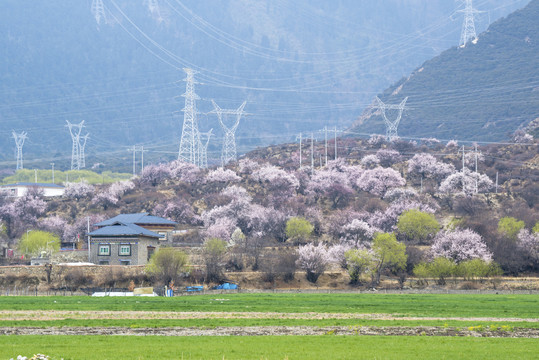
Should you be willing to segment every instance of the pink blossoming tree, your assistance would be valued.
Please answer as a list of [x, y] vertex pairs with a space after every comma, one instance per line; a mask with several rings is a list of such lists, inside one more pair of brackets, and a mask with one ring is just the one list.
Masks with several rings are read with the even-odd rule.
[[297, 251], [298, 257], [297, 266], [306, 272], [306, 276], [308, 281], [315, 283], [321, 274], [325, 271], [330, 259], [326, 246], [321, 243], [317, 245], [309, 244], [299, 247]]
[[492, 259], [492, 254], [488, 249], [486, 244], [480, 235], [469, 229], [457, 229], [454, 231], [450, 231], [440, 232], [434, 237], [433, 244], [430, 249], [430, 254], [431, 258], [442, 257], [453, 260], [457, 263], [468, 260], [479, 259], [489, 263]]
[[383, 168], [379, 167], [374, 169], [365, 170], [361, 176], [357, 181], [357, 185], [361, 190], [383, 197], [388, 190], [395, 187], [400, 187], [404, 186], [406, 182], [402, 177], [399, 172], [391, 168]]

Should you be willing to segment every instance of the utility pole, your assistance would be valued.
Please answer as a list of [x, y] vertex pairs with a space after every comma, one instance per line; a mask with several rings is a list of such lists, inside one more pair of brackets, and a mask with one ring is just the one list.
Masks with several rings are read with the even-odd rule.
[[52, 182], [54, 185], [55, 181], [55, 176], [54, 167], [55, 163], [53, 162], [51, 163], [52, 167]]
[[137, 148], [136, 146], [132, 146], [134, 147], [128, 149], [128, 151], [132, 151], [133, 153], [133, 176], [137, 175], [136, 174], [136, 154]]
[[140, 147], [141, 155], [141, 174], [143, 173], [144, 169], [144, 152], [146, 152], [149, 150], [144, 150], [144, 146], [143, 145]]
[[179, 150], [178, 159], [198, 166], [199, 165], [197, 156], [200, 152], [199, 147], [199, 134], [197, 118], [196, 101], [201, 98], [195, 93], [195, 81], [194, 76], [197, 72], [189, 68], [182, 69], [186, 72], [187, 76], [184, 80], [186, 83], [186, 92], [182, 95], [185, 99], [185, 105], [182, 111], [184, 112], [184, 118]]
[[299, 142], [300, 140], [299, 147], [299, 167], [301, 170], [302, 166], [302, 134], [301, 132], [297, 138], [296, 136], [296, 140], [299, 136]]
[[27, 133], [23, 132], [19, 134], [15, 133], [15, 131], [11, 131], [16, 144], [17, 150], [16, 160], [17, 160], [16, 166], [16, 170], [24, 169], [23, 168], [23, 161], [22, 150], [24, 143], [24, 142], [27, 138]]
[[477, 177], [478, 169], [478, 159], [477, 144], [475, 144], [475, 171], [476, 175], [475, 184], [475, 192], [477, 195], [478, 191], [478, 175]]
[[[408, 108], [404, 107], [409, 97], [407, 97], [398, 105], [388, 105], [384, 103], [376, 96], [376, 100], [378, 104], [378, 108], [381, 110], [385, 125], [386, 125], [386, 137], [387, 141], [391, 141], [398, 137], [397, 131], [402, 117], [403, 111]], [[398, 110], [398, 114], [396, 120], [390, 121], [387, 117], [386, 110]]]
[[463, 144], [462, 149], [462, 171], [464, 174], [465, 162], [465, 149]]
[[144, 146], [141, 146], [141, 174], [143, 173], [144, 169]]
[[[235, 131], [236, 131], [242, 116], [248, 114], [244, 114], [243, 110], [246, 104], [246, 101], [243, 102], [238, 109], [222, 109], [212, 100], [214, 110], [209, 113], [215, 113], [224, 132], [224, 140], [222, 149], [221, 162], [222, 166], [226, 165], [229, 161], [236, 161], [236, 152]], [[235, 115], [236, 119], [232, 126], [228, 127], [223, 121], [223, 115]]]
[[464, 10], [460, 10], [458, 11], [464, 13], [464, 22], [462, 28], [460, 42], [459, 44], [461, 48], [465, 47], [468, 42], [477, 40], [477, 36], [474, 21], [474, 15], [482, 12], [473, 8], [472, 0], [465, 0], [465, 6]]
[[335, 152], [335, 160], [337, 160], [337, 132], [336, 125], [334, 128], [335, 136], [334, 140]]
[[90, 230], [90, 219], [91, 218], [87, 217], [87, 233], [88, 251], [88, 262], [90, 262], [91, 253], [90, 240], [90, 234], [89, 236]]
[[463, 193], [465, 190], [465, 182], [466, 184], [465, 177], [465, 149], [463, 144], [462, 149], [462, 185]]
[[324, 127], [325, 137], [325, 166], [329, 165], [328, 164], [328, 145], [327, 130], [327, 126]]
[[496, 195], [498, 192], [498, 171], [496, 174], [496, 186], [495, 184], [496, 191]]
[[37, 184], [37, 169], [34, 169], [35, 181], [34, 183]]
[[314, 135], [315, 134], [311, 133], [311, 172], [313, 175], [314, 171]]

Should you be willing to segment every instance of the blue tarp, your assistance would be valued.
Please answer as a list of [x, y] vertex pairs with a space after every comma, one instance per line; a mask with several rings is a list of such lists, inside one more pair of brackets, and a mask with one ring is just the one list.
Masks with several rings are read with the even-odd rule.
[[213, 288], [216, 289], [227, 289], [225, 290], [234, 289], [238, 289], [238, 285], [231, 283], [224, 283], [220, 285], [219, 285]]

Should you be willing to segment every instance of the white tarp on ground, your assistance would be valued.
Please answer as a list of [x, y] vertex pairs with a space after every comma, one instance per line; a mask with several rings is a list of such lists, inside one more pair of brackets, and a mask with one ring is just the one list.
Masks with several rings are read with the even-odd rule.
[[159, 296], [155, 293], [149, 294], [144, 294], [136, 295], [135, 296], [133, 292], [96, 292], [91, 295], [94, 297], [103, 297], [107, 296], [118, 297], [137, 296], [154, 297]]
[[92, 294], [92, 296], [97, 297], [103, 297], [107, 296], [120, 297], [134, 296], [141, 297], [154, 297], [159, 296], [155, 293], [147, 294], [136, 294], [136, 295], [132, 292], [96, 292]]

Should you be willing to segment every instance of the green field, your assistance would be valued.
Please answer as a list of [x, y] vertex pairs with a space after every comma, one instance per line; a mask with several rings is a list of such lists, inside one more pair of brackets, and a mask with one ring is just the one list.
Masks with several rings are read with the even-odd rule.
[[409, 294], [222, 294], [218, 295], [185, 296], [170, 298], [108, 297], [103, 298], [68, 296], [46, 297], [0, 297], [0, 310], [56, 310], [145, 311], [182, 311], [225, 312], [264, 312], [303, 313], [307, 312], [326, 313], [391, 314], [395, 316], [440, 317], [454, 317], [539, 318], [539, 295], [515, 295]]
[[197, 359], [405, 359], [409, 358], [422, 359], [530, 359], [536, 357], [539, 350], [539, 341], [533, 339], [477, 338], [425, 337], [385, 337], [315, 336], [205, 337], [160, 337], [86, 336], [82, 337], [68, 336], [0, 336], [0, 358], [8, 359], [19, 354], [32, 355], [38, 352], [44, 353], [56, 359]]
[[[427, 336], [421, 328], [409, 336], [369, 335], [344, 335], [322, 329], [326, 335], [312, 335], [252, 336], [216, 336], [155, 336], [143, 328], [158, 328], [187, 327], [200, 330], [222, 327], [304, 326], [318, 328], [335, 326], [358, 327], [364, 326], [405, 327], [431, 327], [465, 329], [469, 327], [503, 328], [495, 336], [509, 336], [518, 329], [525, 336], [539, 327], [539, 295], [530, 295], [348, 294], [216, 294], [163, 298], [113, 297], [98, 298], [84, 297], [0, 297], [0, 327], [23, 328], [36, 327], [34, 334], [40, 334], [41, 328], [52, 328], [55, 333], [62, 332], [63, 327], [88, 329], [88, 334], [104, 327], [142, 328], [147, 336], [57, 335], [0, 335], [0, 359], [14, 358], [18, 355], [31, 356], [36, 353], [44, 353], [55, 359], [390, 359], [534, 359], [539, 352], [539, 340], [535, 338], [519, 338], [456, 336]], [[349, 319], [349, 314], [386, 314], [380, 319]], [[527, 321], [511, 321], [507, 318], [530, 319]], [[281, 313], [285, 318], [263, 313]], [[187, 312], [174, 318], [174, 312]], [[432, 320], [427, 317], [447, 319]]]

